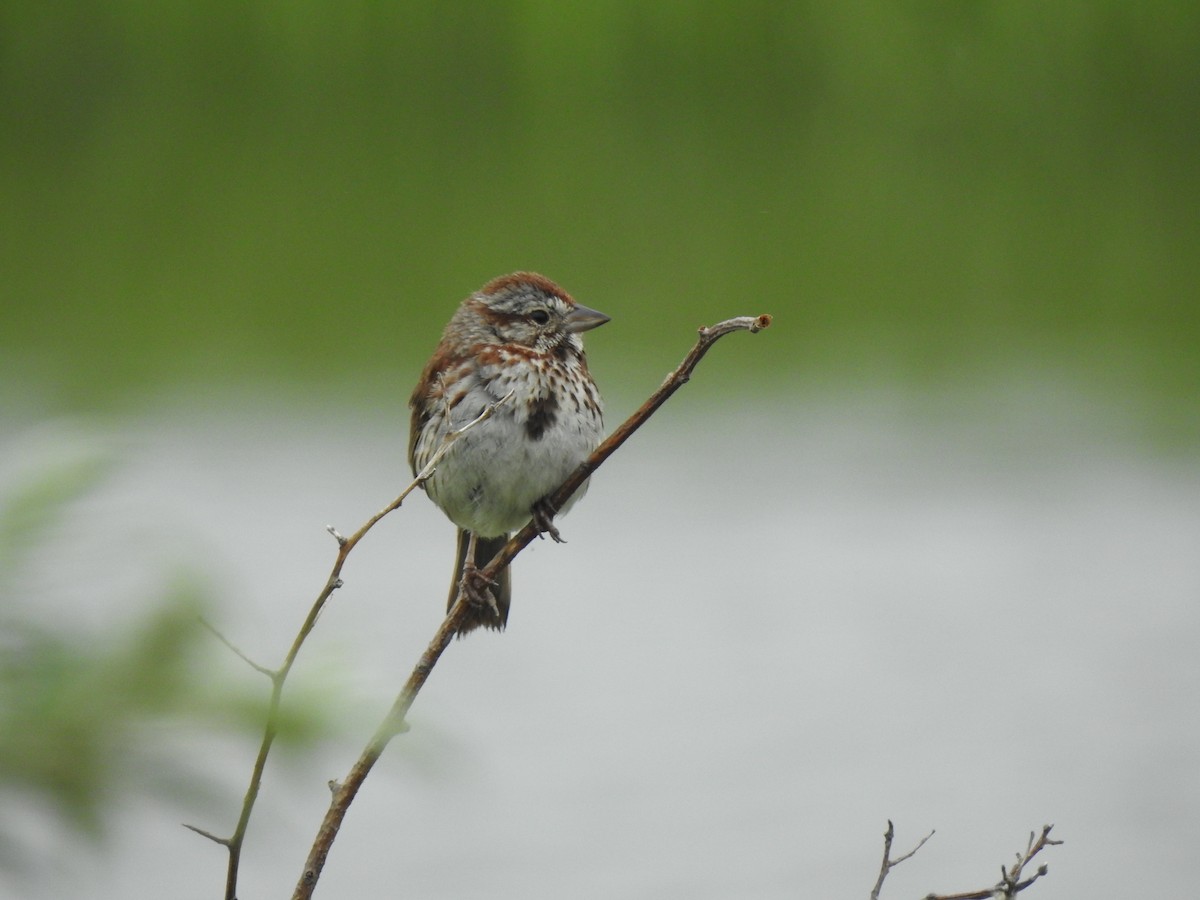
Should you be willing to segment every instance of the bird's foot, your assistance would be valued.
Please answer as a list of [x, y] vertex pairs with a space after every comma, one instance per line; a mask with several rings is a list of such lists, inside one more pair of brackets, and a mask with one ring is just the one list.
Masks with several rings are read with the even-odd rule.
[[488, 609], [496, 619], [500, 620], [501, 614], [495, 596], [490, 588], [496, 583], [485, 578], [473, 563], [467, 563], [464, 567], [461, 585], [461, 593], [465, 602], [481, 609]]
[[531, 511], [532, 520], [538, 532], [539, 538], [547, 534], [557, 543], [566, 543], [559, 531], [554, 524], [553, 520], [558, 511], [545, 496], [533, 504]]

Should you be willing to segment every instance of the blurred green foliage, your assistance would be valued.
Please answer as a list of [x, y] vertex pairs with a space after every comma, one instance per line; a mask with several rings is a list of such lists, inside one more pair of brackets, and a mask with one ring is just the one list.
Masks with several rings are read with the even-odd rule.
[[1200, 53], [1200, 7], [1189, 1], [1034, 3], [875, 0], [843, 4], [741, 0], [451, 3], [408, 0], [208, 0], [187, 4], [11, 0], [0, 9], [0, 351], [6, 385], [51, 408], [122, 404], [164, 383], [232, 384], [248, 378], [406, 390], [456, 301], [491, 276], [518, 268], [540, 269], [615, 319], [591, 341], [597, 374], [611, 381], [671, 365], [694, 325], [735, 314], [774, 312], [779, 327], [733, 367], [785, 390], [846, 381], [964, 384], [1026, 368], [1065, 377], [1137, 406], [1177, 435], [1200, 436]]
[[184, 590], [172, 597], [140, 623], [137, 631], [111, 647], [104, 642], [71, 640], [62, 633], [32, 627], [27, 623], [6, 623], [6, 645], [0, 657], [0, 788], [35, 796], [86, 833], [99, 834], [113, 800], [125, 788], [144, 789], [156, 779], [147, 775], [157, 769], [162, 776], [174, 766], [160, 749], [139, 739], [138, 726], [153, 717], [186, 715], [188, 690], [186, 662], [196, 634], [196, 599]]
[[[73, 505], [95, 487], [114, 464], [111, 455], [79, 452], [24, 478], [0, 495], [0, 710], [0, 869], [19, 870], [28, 866], [23, 830], [32, 811], [46, 812], [88, 837], [101, 837], [115, 812], [133, 795], [152, 795], [162, 800], [195, 804], [212, 791], [162, 737], [166, 723], [173, 738], [218, 733], [247, 735], [251, 743], [262, 735], [269, 689], [265, 680], [237, 662], [243, 677], [233, 681], [212, 666], [212, 651], [220, 646], [200, 622], [210, 595], [195, 579], [179, 576], [168, 579], [158, 598], [149, 598], [134, 622], [121, 615], [110, 633], [90, 633], [61, 624], [38, 621], [28, 600], [45, 596], [27, 583], [31, 558], [52, 539]], [[293, 691], [278, 720], [280, 746], [306, 747], [328, 730], [329, 704], [311, 690]]]

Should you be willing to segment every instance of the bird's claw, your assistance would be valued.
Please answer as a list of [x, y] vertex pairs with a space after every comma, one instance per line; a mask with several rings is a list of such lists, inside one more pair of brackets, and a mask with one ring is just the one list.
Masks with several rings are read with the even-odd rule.
[[477, 607], [489, 609], [495, 618], [500, 619], [501, 615], [495, 596], [490, 588], [495, 583], [484, 577], [474, 565], [467, 565], [464, 570], [461, 586], [461, 591], [464, 601]]
[[559, 543], [566, 543], [553, 521], [558, 510], [549, 502], [548, 498], [544, 497], [533, 504], [531, 511], [532, 520], [538, 532], [539, 538], [548, 533], [554, 542]]

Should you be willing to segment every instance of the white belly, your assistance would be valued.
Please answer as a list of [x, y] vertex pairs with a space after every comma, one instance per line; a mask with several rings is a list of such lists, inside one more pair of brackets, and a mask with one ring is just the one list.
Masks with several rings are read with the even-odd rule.
[[[529, 436], [519, 404], [500, 407], [492, 417], [478, 424], [458, 439], [425, 487], [432, 498], [455, 524], [482, 537], [493, 537], [518, 530], [531, 519], [530, 507], [561, 484], [602, 439], [602, 426], [599, 415], [571, 419], [563, 410], [535, 441]], [[586, 482], [558, 512], [564, 513], [586, 492]], [[476, 414], [483, 404], [464, 402], [457, 409]]]

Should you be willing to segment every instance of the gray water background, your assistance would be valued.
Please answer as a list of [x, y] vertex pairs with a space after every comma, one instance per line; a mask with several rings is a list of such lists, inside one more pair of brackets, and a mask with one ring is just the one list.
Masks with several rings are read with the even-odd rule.
[[[596, 476], [589, 495], [561, 524], [568, 544], [536, 543], [516, 561], [513, 617], [505, 635], [483, 634], [451, 645], [410, 715], [413, 730], [393, 743], [352, 807], [317, 892], [322, 897], [865, 898], [875, 878], [886, 819], [896, 821], [898, 851], [938, 829], [921, 853], [891, 873], [884, 898], [982, 888], [1044, 822], [1066, 843], [1045, 853], [1051, 875], [1031, 892], [1041, 898], [1188, 896], [1193, 887], [1200, 818], [1200, 462], [1143, 444], [1115, 414], [1042, 386], [946, 409], [918, 411], [888, 396], [849, 396], [739, 407], [669, 406]], [[135, 619], [172, 565], [198, 571], [218, 601], [212, 617], [237, 645], [261, 662], [277, 665], [328, 571], [335, 551], [325, 524], [350, 532], [405, 484], [403, 423], [325, 407], [279, 409], [267, 400], [230, 410], [180, 406], [116, 427], [68, 419], [24, 428], [7, 440], [9, 461], [104, 445], [123, 462], [34, 560], [41, 616], [105, 634]], [[452, 527], [419, 495], [376, 528], [350, 558], [339, 590], [302, 654], [290, 696], [319, 693], [345, 717], [315, 752], [274, 756], [245, 848], [241, 897], [289, 896], [328, 800], [326, 780], [343, 776], [439, 623], [451, 559]], [[57, 833], [52, 820], [30, 819], [35, 876], [0, 882], [0, 897], [207, 898], [221, 896], [224, 852], [179, 826], [185, 820], [220, 833], [231, 829], [256, 747], [251, 740], [179, 730], [166, 721], [145, 736], [209, 780], [216, 798], [113, 796], [107, 840], [92, 849]], [[260, 678], [220, 647], [213, 647], [214, 678]]]

